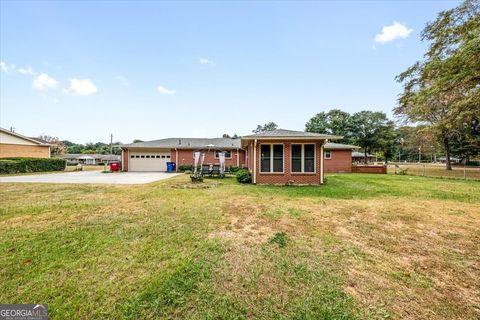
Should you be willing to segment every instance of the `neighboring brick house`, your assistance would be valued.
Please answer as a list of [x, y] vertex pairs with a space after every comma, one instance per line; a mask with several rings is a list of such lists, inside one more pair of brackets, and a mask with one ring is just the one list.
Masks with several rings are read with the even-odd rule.
[[121, 157], [118, 155], [93, 154], [62, 154], [57, 156], [64, 159], [67, 161], [67, 164], [73, 165], [77, 164], [92, 165], [116, 162], [121, 161]]
[[352, 173], [352, 155], [356, 152], [352, 150], [358, 149], [359, 147], [351, 145], [335, 143], [326, 143], [324, 149], [324, 168], [326, 173]]
[[[194, 165], [194, 151], [200, 151], [206, 154], [204, 164], [219, 164], [218, 152], [226, 151], [226, 166], [247, 167], [254, 175], [254, 183], [284, 184], [290, 181], [295, 184], [322, 184], [324, 172], [352, 172], [352, 150], [359, 148], [349, 145], [327, 142], [331, 140], [337, 140], [342, 137], [329, 135], [280, 129], [260, 134], [245, 136], [240, 139], [224, 138], [205, 139], [201, 138], [172, 138], [143, 142], [122, 145], [122, 170], [127, 171], [166, 171], [166, 162], [173, 162], [177, 163], [177, 168], [182, 165]], [[267, 168], [271, 172], [264, 172]]]
[[50, 158], [50, 145], [44, 141], [34, 138], [27, 137], [11, 131], [1, 128], [0, 129], [0, 158], [24, 157], [41, 158]]
[[[355, 163], [364, 163], [365, 161], [365, 154], [362, 152], [352, 152], [352, 161]], [[376, 156], [371, 154], [368, 154], [367, 152], [367, 163], [376, 161]]]

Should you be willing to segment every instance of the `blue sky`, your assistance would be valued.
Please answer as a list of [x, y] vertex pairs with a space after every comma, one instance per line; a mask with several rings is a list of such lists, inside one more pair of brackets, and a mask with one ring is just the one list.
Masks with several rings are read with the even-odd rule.
[[455, 7], [459, 1], [423, 1], [243, 2], [65, 1], [3, 1], [0, 10], [0, 127], [15, 127], [17, 132], [31, 136], [46, 134], [81, 143], [93, 141], [108, 141], [110, 133], [114, 133], [114, 140], [126, 143], [136, 139], [150, 140], [167, 137], [215, 137], [225, 133], [247, 134], [259, 124], [271, 121], [286, 129], [303, 130], [306, 121], [318, 112], [336, 108], [351, 112], [366, 110], [384, 111], [390, 116], [401, 88], [393, 78], [423, 56], [426, 47], [419, 35], [426, 22], [434, 19], [439, 11]]

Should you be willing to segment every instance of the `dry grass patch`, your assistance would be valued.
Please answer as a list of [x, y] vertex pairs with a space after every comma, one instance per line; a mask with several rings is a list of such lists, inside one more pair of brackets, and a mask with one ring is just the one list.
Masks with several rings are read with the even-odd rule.
[[0, 281], [3, 285], [0, 300], [9, 302], [40, 301], [48, 303], [53, 318], [152, 319], [160, 318], [227, 319], [354, 319], [358, 318], [455, 319], [479, 317], [480, 214], [477, 203], [480, 185], [470, 182], [399, 176], [347, 175], [331, 176], [327, 185], [319, 187], [279, 187], [239, 185], [232, 179], [208, 180], [198, 188], [190, 189], [189, 176], [183, 175], [171, 179], [140, 186], [102, 186], [23, 184], [3, 184], [0, 193], [0, 252]]

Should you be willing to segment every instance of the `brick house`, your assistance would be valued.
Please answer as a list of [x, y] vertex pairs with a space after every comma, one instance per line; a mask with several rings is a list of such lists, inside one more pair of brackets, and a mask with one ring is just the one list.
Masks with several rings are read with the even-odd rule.
[[[338, 140], [343, 137], [324, 134], [279, 129], [276, 130], [242, 137], [242, 145], [246, 151], [248, 168], [252, 173], [252, 177], [253, 183], [260, 184], [284, 184], [288, 183], [304, 185], [305, 184], [324, 184], [324, 172], [326, 172], [324, 154], [325, 156], [325, 144], [330, 140]], [[329, 168], [336, 168], [333, 164], [335, 160], [330, 163]], [[351, 171], [351, 156], [348, 163]], [[333, 149], [329, 149], [330, 155]]]
[[324, 169], [326, 173], [352, 173], [352, 155], [356, 153], [354, 150], [360, 149], [359, 147], [351, 145], [337, 143], [333, 143], [327, 142], [324, 147]]
[[226, 138], [169, 138], [165, 139], [157, 140], [122, 145], [122, 169], [125, 171], [166, 171], [166, 162], [176, 162], [177, 168], [182, 165], [193, 165], [194, 161], [194, 151], [200, 151], [205, 153], [205, 157], [204, 164], [214, 164], [219, 163], [218, 154], [223, 151], [226, 153], [226, 158], [225, 163], [227, 167], [231, 166], [244, 167], [246, 163], [245, 160], [245, 152], [241, 147], [240, 139]]
[[337, 136], [279, 129], [265, 133], [245, 136], [240, 139], [224, 138], [205, 139], [201, 138], [170, 138], [122, 145], [122, 170], [127, 171], [166, 171], [166, 162], [173, 162], [177, 163], [177, 168], [182, 165], [194, 165], [194, 151], [200, 151], [205, 153], [204, 164], [219, 164], [218, 153], [226, 152], [226, 166], [246, 167], [252, 172], [255, 183], [285, 184], [290, 181], [295, 184], [323, 184], [323, 172], [352, 172], [352, 150], [357, 149], [356, 146], [327, 142], [331, 140], [336, 140], [342, 138]]
[[50, 145], [44, 141], [34, 138], [27, 137], [11, 131], [1, 128], [0, 129], [0, 158], [24, 157], [39, 158], [50, 158]]

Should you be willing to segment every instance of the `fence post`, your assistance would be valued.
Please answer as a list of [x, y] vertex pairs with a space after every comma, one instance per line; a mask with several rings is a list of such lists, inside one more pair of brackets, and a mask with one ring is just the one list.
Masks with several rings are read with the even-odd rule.
[[423, 164], [423, 176], [425, 176], [425, 164]]

